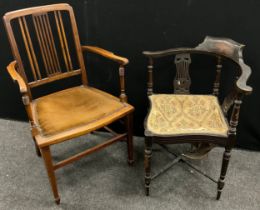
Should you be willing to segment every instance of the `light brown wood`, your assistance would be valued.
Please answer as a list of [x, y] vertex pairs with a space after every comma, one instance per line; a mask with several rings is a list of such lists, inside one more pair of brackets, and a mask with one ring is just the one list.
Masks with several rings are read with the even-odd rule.
[[50, 66], [49, 61], [46, 48], [45, 45], [43, 36], [42, 32], [42, 28], [41, 28], [39, 20], [39, 16], [35, 15], [32, 16], [32, 17], [36, 34], [40, 48], [41, 53], [43, 60], [46, 74], [48, 75], [51, 73], [49, 72]]
[[[27, 52], [30, 57], [30, 61], [31, 67], [33, 71], [33, 75], [35, 76], [35, 80], [37, 80], [37, 76], [40, 80], [41, 79], [41, 75], [39, 70], [39, 66], [37, 61], [35, 53], [31, 39], [27, 24], [25, 17], [22, 17], [22, 22], [21, 20], [19, 17], [19, 22], [22, 32], [24, 41], [27, 43], [26, 46]], [[26, 36], [27, 38], [28, 41], [26, 41]], [[28, 42], [29, 44], [29, 50], [28, 47]], [[24, 28], [23, 30], [23, 26], [24, 25]], [[24, 24], [22, 26], [22, 23]], [[25, 30], [25, 34], [24, 32]]]
[[68, 72], [69, 71], [73, 69], [71, 61], [70, 54], [68, 49], [68, 45], [66, 36], [64, 28], [63, 20], [62, 19], [61, 13], [62, 12], [58, 11], [58, 16], [60, 24], [61, 29], [61, 33], [62, 35], [65, 48], [66, 55], [68, 60], [69, 68]]
[[31, 87], [31, 88], [39, 86], [51, 82], [62, 79], [78, 75], [82, 74], [82, 70], [80, 69], [76, 70], [70, 72], [67, 72], [47, 78], [45, 78], [39, 81], [34, 81], [27, 84]]
[[45, 40], [50, 52], [49, 56], [53, 66], [52, 72], [50, 73], [54, 74], [61, 71], [58, 66], [57, 56], [56, 58], [55, 54], [56, 55], [54, 48], [55, 48], [54, 42], [53, 44], [51, 37], [51, 32], [50, 25], [47, 18], [48, 18], [48, 14], [46, 13], [41, 16], [41, 21], [42, 19], [43, 26], [45, 33], [46, 38]]
[[[127, 59], [116, 55], [100, 48], [94, 47], [89, 47], [85, 48], [81, 46], [76, 22], [73, 10], [68, 4], [56, 4], [24, 9], [6, 13], [3, 18], [11, 47], [14, 59], [7, 67], [8, 72], [13, 80], [17, 81], [29, 120], [31, 127], [31, 131], [35, 146], [38, 156], [42, 155], [54, 197], [57, 204], [60, 202], [54, 170], [62, 167], [87, 155], [106, 147], [115, 142], [127, 138], [128, 152], [128, 162], [132, 164], [133, 160], [132, 125], [132, 119], [131, 115], [134, 110], [132, 106], [126, 103], [127, 99], [125, 88], [124, 66], [128, 63]], [[39, 121], [40, 115], [36, 110], [38, 100], [47, 100], [45, 96], [38, 99], [34, 99], [31, 94], [31, 89], [54, 81], [79, 75], [81, 75], [82, 85], [78, 89], [91, 89], [88, 84], [83, 54], [84, 49], [96, 53], [119, 63], [120, 88], [121, 92], [119, 99], [107, 93], [97, 90], [103, 94], [90, 94], [94, 104], [100, 96], [99, 101], [106, 102], [108, 106], [107, 113], [101, 112], [91, 108], [88, 116], [92, 114], [93, 118], [89, 122], [87, 118], [81, 118], [81, 116], [86, 115], [88, 111], [78, 115], [77, 121], [71, 124], [70, 119], [65, 130], [57, 130], [60, 132], [45, 134], [42, 131], [44, 126]], [[126, 119], [126, 132], [122, 134], [118, 134], [107, 141], [93, 147], [53, 165], [51, 155], [50, 146], [67, 141], [79, 136], [87, 134], [91, 132], [107, 126], [111, 123], [124, 118]], [[16, 38], [10, 21], [18, 21], [20, 28], [23, 42], [27, 55], [33, 78], [27, 77], [28, 70], [24, 68], [23, 62], [20, 54]], [[73, 69], [73, 63], [71, 57], [68, 41], [66, 35], [66, 28], [71, 26], [79, 69]], [[62, 17], [64, 13], [69, 14], [70, 24], [64, 26]], [[57, 30], [59, 40], [55, 40], [53, 29]], [[63, 57], [66, 69], [61, 69], [61, 62]], [[47, 122], [58, 124], [58, 120], [49, 120], [49, 114]], [[66, 95], [61, 102], [66, 103], [70, 96]], [[58, 55], [59, 50], [55, 49], [58, 44], [61, 49], [61, 56]], [[36, 53], [35, 46], [39, 46], [40, 54]], [[33, 24], [26, 24], [31, 17]], [[73, 98], [69, 105], [74, 104], [76, 98]], [[49, 15], [54, 15], [53, 24]], [[43, 61], [43, 68], [38, 65]], [[76, 93], [80, 96], [81, 90]], [[32, 31], [35, 31], [35, 39], [34, 37]], [[74, 110], [75, 112], [76, 106], [72, 106]], [[55, 95], [58, 100], [62, 100]], [[103, 97], [107, 97], [106, 101]], [[100, 104], [92, 107], [100, 106]], [[58, 117], [55, 119], [62, 119]], [[120, 107], [115, 109], [116, 106]]]
[[125, 65], [129, 63], [128, 59], [120, 56], [116, 55], [113, 53], [104, 49], [94, 46], [82, 46], [82, 50], [85, 51], [93, 52], [94, 53], [102, 56], [115, 61], [122, 65]]
[[14, 11], [8, 12], [4, 15], [4, 19], [7, 20], [7, 19], [11, 20], [18, 17], [23, 16], [30, 15], [34, 13], [36, 14], [36, 13], [40, 14], [41, 13], [45, 13], [51, 11], [55, 11], [70, 10], [72, 9], [70, 5], [65, 3], [61, 3], [59, 4], [55, 4], [42, 6], [38, 6], [29, 8], [22, 9]]
[[7, 67], [8, 72], [12, 79], [18, 83], [20, 90], [21, 93], [27, 93], [28, 91], [28, 89], [26, 83], [19, 73], [16, 71], [16, 67], [17, 63], [18, 62], [14, 61], [10, 63]]
[[60, 24], [61, 24], [60, 22], [61, 18], [58, 14], [59, 14], [61, 13], [56, 14], [58, 13], [55, 11], [54, 13], [55, 17], [56, 25], [58, 32], [60, 43], [62, 47], [63, 58], [66, 66], [67, 71], [69, 71], [70, 70], [69, 63], [68, 59], [67, 50], [65, 50], [65, 44], [63, 38], [64, 38]]
[[120, 64], [119, 68], [119, 72], [120, 90], [120, 98], [121, 102], [127, 102], [127, 97], [125, 91], [125, 70], [124, 65], [128, 64], [129, 63], [128, 59], [120, 56], [118, 56], [111, 52], [101, 48], [92, 46], [82, 46], [82, 51], [86, 51], [94, 53], [109, 59], [114, 61]]
[[[67, 71], [74, 71], [72, 60], [70, 56], [70, 50], [68, 46], [65, 29], [62, 18], [62, 13], [68, 13], [72, 24], [68, 26], [72, 29], [73, 36], [76, 49], [76, 53], [82, 74], [81, 75], [83, 84], [87, 86], [87, 78], [86, 73], [78, 32], [74, 15], [72, 8], [67, 4], [57, 4], [53, 5], [32, 8], [6, 13], [3, 18], [11, 45], [14, 57], [19, 66], [19, 72], [26, 82], [28, 81], [18, 48], [11, 23], [9, 22], [18, 20], [27, 54], [34, 81], [29, 82], [39, 82], [39, 84], [46, 84], [55, 80], [46, 80], [41, 82], [42, 79], [50, 78], [59, 74], [63, 74], [61, 71], [59, 60], [57, 53], [55, 41], [52, 33], [52, 29], [49, 16], [52, 12], [55, 16], [56, 22], [58, 21], [57, 29], [61, 39], [61, 49], [65, 54], [65, 63], [67, 63]], [[47, 76], [43, 78], [38, 66], [38, 58], [36, 58], [34, 51], [34, 45], [31, 39], [29, 32], [35, 30], [38, 43], [40, 47], [41, 55]], [[32, 19], [34, 28], [35, 29], [29, 30], [25, 19]], [[29, 94], [31, 99], [31, 91], [29, 88]]]
[[56, 180], [54, 169], [54, 166], [53, 166], [51, 154], [49, 146], [46, 147], [42, 148], [41, 149], [41, 153], [44, 161], [48, 176], [49, 180], [53, 193], [55, 200], [55, 201], [58, 205], [60, 202], [60, 198], [58, 192]]
[[49, 74], [48, 76], [54, 73], [55, 69], [53, 60], [52, 58], [51, 49], [49, 45], [49, 41], [46, 29], [46, 25], [44, 21], [44, 17], [45, 16], [41, 15], [39, 17], [39, 23], [40, 27], [42, 30], [43, 38], [43, 42], [45, 46], [46, 52], [46, 57], [48, 57], [49, 62], [50, 66], [49, 70]]
[[61, 161], [54, 165], [54, 170], [58, 169], [62, 167], [80, 159], [90, 154], [100, 150], [107, 146], [108, 146], [120, 140], [126, 136], [126, 134], [118, 134], [118, 135], [108, 140], [107, 141], [93, 147], [82, 152], [72, 156], [66, 159]]
[[49, 18], [48, 14], [46, 14], [46, 18], [48, 31], [51, 39], [51, 44], [52, 50], [54, 54], [54, 58], [57, 71], [57, 72], [61, 72], [61, 68], [60, 66], [59, 59], [58, 57], [56, 48], [53, 35], [51, 27]]

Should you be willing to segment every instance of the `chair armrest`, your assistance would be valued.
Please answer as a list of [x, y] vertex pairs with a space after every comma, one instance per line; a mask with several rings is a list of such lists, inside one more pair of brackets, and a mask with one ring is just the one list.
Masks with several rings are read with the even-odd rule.
[[159, 58], [171, 55], [179, 54], [184, 53], [196, 52], [197, 51], [193, 49], [195, 48], [172, 48], [170, 49], [158, 51], [145, 51], [141, 52], [147, 57], [152, 58]]
[[239, 61], [239, 65], [241, 69], [241, 73], [242, 72], [236, 83], [236, 84], [238, 91], [242, 93], [247, 95], [251, 94], [251, 93], [253, 89], [252, 87], [247, 85], [247, 81], [251, 74], [251, 69], [248, 65], [247, 66], [244, 62], [242, 58], [240, 58]]
[[113, 53], [104, 49], [94, 46], [81, 46], [82, 50], [82, 51], [86, 51], [94, 53], [100, 55], [104, 57], [112, 60], [120, 64], [121, 65], [125, 65], [129, 63], [128, 59], [120, 56], [116, 55]]
[[22, 97], [22, 101], [25, 106], [26, 111], [31, 125], [31, 131], [33, 136], [35, 136], [38, 132], [37, 127], [36, 129], [35, 125], [32, 112], [32, 105], [30, 95], [30, 91], [29, 91], [25, 81], [21, 76], [16, 70], [17, 61], [13, 61], [7, 66], [7, 70], [12, 79], [18, 83]]
[[16, 61], [12, 61], [7, 67], [8, 72], [12, 79], [18, 83], [20, 90], [21, 93], [27, 93], [28, 91], [28, 89], [24, 80], [16, 70], [16, 66], [17, 62]]

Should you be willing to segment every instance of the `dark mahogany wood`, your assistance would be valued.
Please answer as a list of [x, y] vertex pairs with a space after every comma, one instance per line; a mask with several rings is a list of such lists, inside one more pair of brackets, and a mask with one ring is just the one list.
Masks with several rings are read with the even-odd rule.
[[222, 61], [221, 56], [218, 56], [217, 58], [216, 73], [216, 78], [214, 84], [213, 91], [213, 95], [218, 96], [219, 94], [220, 81], [221, 75], [222, 64], [221, 63]]
[[127, 133], [127, 143], [128, 159], [128, 164], [132, 166], [134, 162], [133, 153], [133, 131], [132, 133], [133, 129], [133, 114], [130, 114], [125, 117], [125, 122], [126, 130], [130, 131], [128, 132]]
[[176, 71], [176, 75], [174, 79], [174, 93], [177, 94], [189, 94], [190, 90], [191, 81], [189, 73], [189, 66], [191, 62], [190, 54], [186, 53], [184, 54], [176, 54], [175, 59]]
[[151, 163], [152, 151], [152, 147], [153, 141], [152, 137], [145, 137], [145, 146], [144, 155], [145, 153], [144, 160], [145, 176], [145, 187], [146, 195], [148, 196], [150, 191], [149, 190], [151, 179]]
[[[204, 41], [195, 48], [179, 48], [160, 51], [144, 51], [143, 53], [148, 59], [149, 64], [148, 67], [148, 83], [147, 91], [148, 95], [152, 95], [153, 77], [152, 72], [154, 60], [167, 56], [175, 56], [176, 74], [174, 81], [174, 94], [189, 94], [189, 88], [191, 83], [189, 73], [189, 65], [191, 62], [190, 56], [194, 54], [204, 54], [213, 56], [217, 59], [216, 68], [216, 77], [213, 86], [213, 95], [218, 96], [219, 92], [221, 78], [222, 64], [222, 60], [226, 59], [230, 60], [239, 67], [239, 78], [234, 82], [234, 86], [225, 98], [222, 104], [222, 109], [225, 116], [226, 116], [229, 123], [229, 127], [228, 136], [226, 137], [203, 135], [194, 135], [170, 136], [164, 135], [156, 136], [147, 131], [145, 133], [146, 137], [145, 142], [145, 187], [146, 195], [149, 195], [149, 190], [151, 179], [151, 166], [150, 166], [152, 150], [151, 149], [153, 141], [162, 144], [167, 144], [190, 143], [194, 145], [211, 145], [213, 144], [225, 146], [225, 151], [223, 157], [222, 167], [220, 177], [218, 183], [217, 199], [220, 199], [221, 193], [224, 186], [224, 182], [232, 149], [236, 141], [236, 131], [238, 123], [240, 107], [244, 95], [249, 95], [252, 91], [252, 87], [247, 85], [247, 81], [251, 73], [250, 67], [244, 63], [242, 53], [244, 46], [230, 39], [224, 38], [206, 37]], [[227, 113], [232, 107], [232, 113], [229, 119]]]

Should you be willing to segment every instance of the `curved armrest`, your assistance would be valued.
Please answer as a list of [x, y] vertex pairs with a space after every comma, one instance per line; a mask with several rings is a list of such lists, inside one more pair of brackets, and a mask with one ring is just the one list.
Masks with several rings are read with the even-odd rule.
[[94, 46], [82, 46], [82, 51], [88, 51], [102, 56], [112, 60], [122, 65], [125, 65], [129, 63], [128, 59], [120, 56], [118, 56], [111, 52], [101, 48]]
[[148, 57], [154, 58], [158, 58], [171, 55], [185, 53], [194, 52], [192, 51], [196, 52], [197, 51], [192, 48], [172, 48], [170, 49], [158, 51], [145, 51], [141, 52], [144, 53], [142, 54]]
[[244, 62], [242, 58], [240, 58], [239, 61], [239, 65], [241, 69], [242, 73], [240, 77], [238, 79], [236, 83], [236, 85], [238, 89], [238, 91], [243, 93], [247, 95], [251, 93], [253, 89], [252, 87], [247, 85], [247, 81], [251, 74], [251, 69], [248, 65], [247, 66]]
[[18, 81], [17, 82], [19, 86], [21, 94], [22, 93], [27, 93], [28, 91], [27, 85], [26, 84], [24, 80], [16, 70], [16, 66], [17, 62], [16, 61], [12, 61], [7, 67], [8, 72], [10, 76], [11, 76], [14, 81]]

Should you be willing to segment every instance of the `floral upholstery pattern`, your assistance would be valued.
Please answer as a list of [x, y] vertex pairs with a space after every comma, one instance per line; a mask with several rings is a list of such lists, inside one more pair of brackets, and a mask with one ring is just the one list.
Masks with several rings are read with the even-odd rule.
[[188, 95], [166, 94], [159, 94], [150, 96], [149, 97], [151, 104], [151, 109], [146, 122], [145, 129], [145, 134], [148, 136], [156, 135], [157, 136], [188, 135], [186, 134], [202, 135], [227, 136], [228, 128], [228, 124], [226, 121], [219, 104], [218, 100], [215, 96], [207, 95]]

